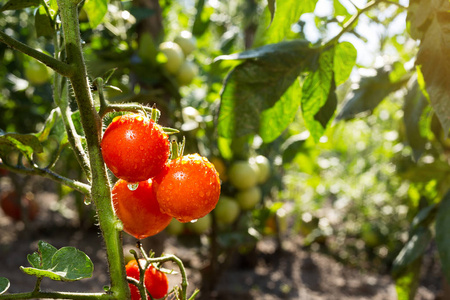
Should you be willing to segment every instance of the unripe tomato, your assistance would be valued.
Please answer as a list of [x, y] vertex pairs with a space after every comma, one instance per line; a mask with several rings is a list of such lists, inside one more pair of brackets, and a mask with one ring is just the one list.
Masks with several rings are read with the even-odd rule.
[[252, 187], [244, 190], [240, 190], [236, 195], [236, 199], [239, 204], [240, 208], [243, 210], [250, 210], [254, 208], [261, 200], [262, 194], [261, 190], [258, 186], [254, 186]]
[[8, 191], [2, 193], [0, 197], [0, 206], [6, 215], [12, 218], [13, 220], [18, 221], [22, 220], [21, 205], [25, 206], [28, 211], [28, 219], [31, 221], [36, 218], [39, 211], [39, 204], [35, 201], [33, 193], [29, 192], [24, 195], [23, 194], [21, 199], [18, 199], [19, 195], [14, 191]]
[[197, 220], [196, 222], [187, 224], [187, 227], [195, 233], [198, 234], [202, 234], [206, 232], [211, 228], [212, 220], [211, 216], [212, 215], [208, 214], [207, 215]]
[[117, 215], [122, 222], [124, 227], [124, 231], [137, 238], [140, 239], [155, 235], [167, 227], [172, 218], [168, 215], [161, 212], [154, 192], [152, 180], [142, 181], [135, 190], [130, 190], [128, 182], [119, 179], [114, 186], [112, 190], [112, 199], [114, 208]]
[[227, 172], [226, 166], [224, 162], [221, 158], [217, 157], [213, 157], [212, 159], [211, 157], [211, 162], [215, 167], [217, 171], [219, 174], [220, 179], [225, 182], [228, 179], [226, 170]]
[[162, 211], [184, 223], [201, 218], [208, 214], [217, 204], [220, 194], [220, 183], [219, 176], [213, 165], [206, 158], [196, 154], [189, 154], [170, 161], [166, 165], [163, 171], [155, 177], [156, 191], [156, 197]]
[[178, 44], [171, 42], [164, 42], [160, 44], [159, 48], [160, 52], [164, 54], [167, 59], [167, 60], [164, 64], [164, 66], [167, 71], [168, 72], [172, 74], [176, 74], [184, 61], [184, 56], [183, 52], [181, 48]]
[[255, 164], [254, 164], [249, 161], [235, 161], [229, 169], [228, 177], [232, 185], [239, 189], [246, 189], [255, 186], [257, 183], [258, 170]]
[[168, 280], [166, 274], [157, 269], [152, 265], [150, 265], [145, 272], [144, 279], [144, 284], [150, 295], [155, 299], [159, 299], [164, 297], [168, 293], [169, 287]]
[[25, 76], [26, 78], [31, 84], [36, 85], [41, 85], [48, 82], [50, 78], [50, 73], [47, 67], [43, 64], [37, 61], [32, 60], [26, 68], [25, 71]]
[[123, 179], [129, 182], [138, 182], [146, 180], [158, 174], [163, 168], [170, 154], [170, 145], [167, 134], [164, 133], [162, 127], [147, 117], [137, 114], [128, 114], [114, 118], [112, 122], [105, 131], [102, 139], [101, 146], [103, 157], [106, 164], [116, 177]]
[[178, 44], [181, 48], [183, 51], [185, 56], [189, 55], [191, 53], [196, 49], [197, 45], [196, 46], [197, 43], [195, 37], [193, 37], [191, 32], [187, 31], [182, 31], [179, 36], [177, 36], [174, 40], [174, 42]]
[[177, 73], [177, 81], [180, 86], [182, 86], [189, 85], [192, 81], [197, 75], [198, 73], [198, 68], [197, 66], [194, 62], [190, 61], [184, 61], [182, 65], [180, 67]]
[[270, 163], [268, 159], [264, 156], [263, 155], [259, 155], [254, 158], [254, 163], [257, 165], [258, 169], [258, 174], [257, 181], [258, 183], [262, 183], [266, 182], [270, 175]]
[[[126, 272], [127, 276], [135, 279], [139, 281], [140, 277], [140, 273], [137, 261], [135, 259], [128, 262], [125, 267]], [[131, 296], [131, 300], [141, 300], [139, 289], [133, 284], [129, 283], [129, 285]], [[145, 265], [145, 260], [140, 258], [139, 262], [143, 268]], [[150, 300], [150, 297], [146, 298]]]
[[217, 205], [214, 211], [218, 224], [228, 225], [233, 223], [236, 220], [240, 213], [240, 209], [239, 205], [234, 199], [227, 196], [221, 196]]

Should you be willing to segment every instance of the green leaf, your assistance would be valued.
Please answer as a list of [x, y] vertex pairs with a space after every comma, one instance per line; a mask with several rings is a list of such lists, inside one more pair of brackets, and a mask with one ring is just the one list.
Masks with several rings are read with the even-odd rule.
[[38, 253], [34, 253], [28, 256], [28, 260], [33, 267], [19, 267], [23, 272], [27, 274], [39, 277], [48, 277], [53, 280], [64, 281], [73, 281], [91, 277], [93, 272], [93, 263], [87, 255], [81, 251], [73, 247], [64, 247], [58, 250], [50, 244], [40, 241], [38, 245]]
[[398, 278], [407, 269], [409, 265], [413, 264], [416, 260], [422, 257], [430, 242], [432, 238], [431, 231], [427, 227], [419, 226], [414, 232], [408, 241], [397, 256], [393, 263], [392, 269], [392, 273], [394, 278]]
[[448, 282], [450, 282], [450, 230], [449, 232], [450, 224], [450, 191], [448, 191], [442, 200], [438, 209], [436, 218], [435, 227], [436, 235], [435, 237], [443, 272]]
[[416, 292], [419, 285], [421, 264], [423, 259], [418, 259], [407, 267], [406, 270], [395, 279], [395, 286], [397, 294], [397, 300], [411, 300], [415, 299]]
[[301, 100], [301, 96], [302, 90], [300, 85], [298, 82], [294, 82], [277, 102], [274, 106], [263, 111], [261, 115], [259, 134], [265, 143], [269, 143], [276, 139], [288, 126], [294, 119], [298, 111]]
[[36, 6], [40, 5], [40, 0], [11, 0], [7, 2], [0, 8], [0, 12], [2, 12], [8, 10], [18, 10], [34, 6]]
[[417, 55], [416, 65], [420, 65], [423, 76], [425, 80], [426, 89], [430, 98], [431, 104], [447, 136], [450, 129], [450, 58], [448, 54], [450, 51], [450, 1], [441, 1], [442, 5], [433, 9], [430, 13], [429, 24], [427, 29], [420, 44], [419, 51]]
[[276, 7], [276, 0], [268, 0], [268, 9], [270, 13], [270, 24], [272, 23], [275, 15]]
[[10, 285], [10, 283], [8, 279], [4, 277], [0, 277], [0, 295], [4, 293], [9, 289]]
[[40, 6], [39, 9], [36, 10], [35, 15], [35, 28], [37, 36], [38, 37], [44, 36], [45, 37], [53, 37], [54, 32], [54, 28], [51, 23], [50, 18], [47, 14], [45, 9], [44, 6]]
[[411, 227], [414, 231], [419, 225], [428, 226], [430, 222], [434, 221], [437, 209], [438, 206], [436, 204], [432, 204], [422, 209], [418, 212], [414, 218], [411, 223]]
[[259, 132], [261, 115], [263, 111], [272, 108], [281, 97], [294, 82], [301, 72], [309, 63], [310, 57], [314, 52], [305, 41], [296, 40], [265, 46], [238, 54], [218, 57], [217, 60], [232, 59], [245, 59], [245, 61], [232, 70], [226, 78], [221, 96], [221, 103], [218, 121], [218, 131], [220, 136], [227, 138], [241, 137]]
[[96, 28], [102, 21], [107, 11], [108, 0], [86, 0], [83, 7], [87, 14], [89, 19], [89, 23], [91, 27], [92, 28]]
[[289, 137], [281, 146], [280, 148], [282, 153], [282, 156], [283, 164], [287, 164], [292, 162], [298, 153], [304, 149], [304, 145], [306, 141], [310, 136], [310, 132], [306, 131], [305, 132]]
[[326, 104], [329, 98], [335, 98], [336, 96], [330, 95], [330, 93], [334, 94], [334, 89], [332, 89], [333, 81], [333, 65], [334, 47], [333, 49], [322, 52], [315, 62], [315, 66], [313, 72], [310, 73], [303, 84], [303, 93], [301, 102], [302, 112], [306, 127], [307, 127], [313, 138], [317, 143], [325, 130], [328, 121], [320, 117], [316, 118], [316, 116], [324, 105]]
[[292, 31], [291, 32], [292, 25], [298, 21], [302, 14], [312, 12], [314, 11], [317, 0], [305, 0], [301, 1], [293, 0], [284, 0], [275, 2], [275, 15], [272, 15], [269, 5], [268, 9], [269, 11], [258, 26], [254, 44], [254, 47], [259, 47], [267, 44], [278, 43], [286, 39]]
[[41, 130], [41, 131], [36, 134], [36, 136], [39, 140], [41, 142], [45, 141], [48, 137], [49, 136], [51, 131], [54, 127], [57, 120], [61, 118], [61, 113], [59, 108], [55, 108], [50, 112], [49, 116], [48, 116], [44, 126]]
[[333, 69], [336, 86], [338, 86], [346, 81], [349, 77], [356, 63], [357, 54], [356, 50], [352, 43], [347, 42], [343, 42], [336, 45], [334, 55]]
[[413, 157], [417, 162], [425, 150], [427, 139], [422, 136], [420, 130], [420, 121], [423, 113], [428, 104], [424, 96], [421, 92], [416, 80], [414, 80], [410, 87], [406, 96], [405, 96], [403, 108], [404, 114], [403, 120], [405, 125], [406, 137], [408, 143], [413, 151]]
[[[9, 151], [13, 149], [19, 150], [21, 152], [30, 159], [33, 153], [42, 153], [43, 149], [41, 144], [36, 136], [32, 134], [27, 134], [7, 133], [3, 132], [0, 128], [0, 147]], [[0, 157], [2, 154], [0, 151]]]
[[347, 10], [341, 3], [339, 0], [333, 0], [333, 2], [334, 12], [335, 16], [343, 16], [345, 17], [343, 21], [342, 19], [341, 23], [344, 23], [352, 16]]
[[213, 9], [209, 7], [205, 7], [205, 0], [198, 0], [196, 6], [196, 15], [194, 21], [194, 23], [192, 29], [192, 34], [195, 36], [201, 36], [207, 29], [211, 21], [211, 15], [214, 11]]
[[403, 78], [399, 81], [395, 82], [391, 82], [389, 76], [390, 68], [378, 69], [376, 76], [362, 77], [359, 83], [359, 87], [354, 91], [349, 96], [344, 102], [342, 109], [337, 115], [336, 120], [349, 120], [357, 117], [361, 115], [367, 115], [372, 113], [373, 111], [385, 97], [387, 97], [390, 93], [399, 89], [408, 81], [408, 78]]

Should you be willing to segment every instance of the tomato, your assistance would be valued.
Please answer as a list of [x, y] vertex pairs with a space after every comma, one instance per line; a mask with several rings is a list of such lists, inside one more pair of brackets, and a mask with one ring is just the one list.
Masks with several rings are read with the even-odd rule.
[[104, 133], [101, 144], [101, 148], [104, 160], [106, 164], [116, 177], [123, 179], [129, 182], [138, 182], [146, 180], [158, 174], [163, 168], [170, 155], [170, 144], [167, 134], [164, 133], [162, 127], [147, 117], [137, 114], [128, 114], [114, 118], [112, 122], [107, 128]]
[[189, 85], [192, 81], [197, 75], [198, 73], [198, 69], [197, 65], [193, 62], [189, 61], [184, 61], [180, 67], [177, 73], [177, 81], [180, 86], [182, 86]]
[[135, 190], [130, 190], [128, 182], [119, 179], [114, 186], [112, 190], [112, 199], [114, 208], [117, 215], [122, 222], [124, 227], [124, 231], [137, 238], [140, 239], [155, 235], [165, 229], [171, 221], [171, 216], [161, 212], [155, 196], [152, 180], [142, 181]]
[[258, 169], [258, 174], [257, 181], [258, 183], [262, 183], [266, 182], [270, 175], [270, 165], [269, 161], [266, 157], [262, 155], [259, 155], [254, 158], [254, 163], [257, 165]]
[[193, 37], [191, 32], [187, 31], [182, 31], [174, 40], [174, 42], [178, 44], [181, 48], [185, 55], [186, 56], [193, 52], [196, 48], [197, 47], [196, 43], [196, 39]]
[[239, 205], [234, 199], [227, 196], [221, 196], [217, 205], [214, 211], [218, 223], [226, 225], [231, 224], [237, 219], [240, 213], [240, 209]]
[[214, 167], [206, 158], [196, 154], [189, 154], [170, 161], [166, 165], [164, 170], [155, 177], [156, 191], [156, 197], [161, 209], [161, 211], [171, 216], [184, 223], [201, 218], [208, 214], [216, 205], [219, 199], [221, 186], [218, 174]]
[[232, 185], [239, 189], [245, 189], [250, 188], [256, 185], [257, 183], [258, 170], [255, 164], [249, 161], [235, 161], [231, 166], [229, 170], [228, 176], [230, 181]]
[[157, 269], [152, 265], [150, 265], [145, 272], [144, 279], [144, 284], [150, 295], [155, 299], [159, 299], [164, 297], [168, 293], [169, 287], [168, 280], [166, 274]]
[[[140, 277], [140, 273], [138, 265], [136, 260], [135, 259], [128, 262], [125, 267], [126, 272], [127, 276], [135, 279], [139, 281]], [[129, 285], [131, 296], [131, 300], [141, 300], [141, 299], [138, 287], [131, 283], [129, 283]], [[145, 265], [145, 260], [141, 259], [140, 258], [139, 262], [143, 268]], [[150, 300], [150, 297], [146, 298]]]
[[160, 52], [164, 54], [167, 60], [164, 64], [164, 67], [167, 71], [168, 72], [172, 74], [176, 74], [184, 61], [184, 56], [183, 51], [179, 45], [175, 43], [171, 42], [164, 42], [160, 44], [159, 48]]
[[36, 85], [41, 85], [47, 83], [49, 80], [51, 75], [47, 67], [43, 64], [37, 61], [34, 60], [33, 59], [25, 69], [25, 76], [26, 78], [31, 84]]
[[262, 195], [261, 189], [257, 186], [254, 186], [248, 189], [242, 190], [240, 190], [236, 195], [236, 199], [239, 205], [242, 210], [250, 210], [252, 209], [261, 201]]
[[14, 191], [8, 191], [2, 193], [0, 197], [0, 205], [5, 214], [13, 219], [13, 220], [18, 221], [22, 220], [21, 205], [25, 206], [28, 211], [28, 219], [32, 221], [36, 218], [39, 211], [39, 204], [35, 201], [33, 193], [29, 192], [22, 196], [19, 203], [19, 195]]
[[196, 222], [192, 223], [188, 223], [187, 225], [190, 230], [197, 234], [202, 234], [206, 232], [211, 228], [212, 220], [211, 216], [212, 215], [208, 214], [207, 215], [197, 220]]

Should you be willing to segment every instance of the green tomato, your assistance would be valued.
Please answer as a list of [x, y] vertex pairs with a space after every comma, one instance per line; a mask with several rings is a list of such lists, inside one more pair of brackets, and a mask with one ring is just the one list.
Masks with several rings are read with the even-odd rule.
[[184, 224], [175, 219], [172, 219], [168, 226], [165, 228], [166, 232], [171, 235], [179, 235], [183, 232], [184, 228]]
[[196, 39], [193, 37], [191, 32], [187, 31], [182, 31], [179, 36], [177, 36], [174, 40], [174, 42], [178, 44], [181, 48], [186, 56], [193, 52], [196, 48]]
[[184, 61], [182, 65], [180, 67], [177, 74], [177, 81], [180, 86], [182, 86], [189, 85], [192, 81], [197, 75], [198, 73], [198, 69], [196, 64], [191, 61]]
[[240, 208], [238, 203], [232, 198], [225, 196], [221, 196], [214, 210], [215, 215], [217, 220], [217, 223], [220, 224], [226, 225], [231, 224], [237, 219], [240, 213]]
[[232, 185], [239, 189], [247, 189], [252, 187], [257, 184], [258, 172], [257, 166], [253, 163], [249, 161], [235, 161], [231, 166], [229, 170], [228, 176], [230, 181]]
[[257, 181], [258, 183], [262, 183], [266, 182], [270, 175], [271, 168], [270, 167], [270, 163], [268, 159], [265, 156], [259, 155], [254, 158], [255, 165], [256, 164], [258, 167], [258, 176]]
[[202, 234], [206, 232], [211, 228], [212, 220], [211, 216], [212, 215], [208, 214], [207, 215], [197, 220], [196, 222], [192, 223], [187, 223], [187, 227], [192, 231], [197, 234]]
[[176, 74], [183, 63], [184, 61], [184, 56], [183, 52], [181, 48], [178, 44], [171, 42], [164, 42], [160, 44], [159, 48], [160, 52], [164, 54], [167, 59], [167, 60], [164, 64], [165, 69], [170, 73], [172, 74]]
[[242, 210], [250, 210], [252, 209], [261, 201], [262, 195], [261, 189], [257, 186], [254, 186], [248, 189], [242, 190], [241, 190], [236, 194], [236, 198], [239, 205]]
[[30, 61], [29, 65], [26, 67], [25, 72], [25, 76], [30, 83], [34, 85], [40, 85], [44, 84], [48, 82], [50, 78], [50, 73], [47, 67], [43, 64], [39, 62], [35, 61]]

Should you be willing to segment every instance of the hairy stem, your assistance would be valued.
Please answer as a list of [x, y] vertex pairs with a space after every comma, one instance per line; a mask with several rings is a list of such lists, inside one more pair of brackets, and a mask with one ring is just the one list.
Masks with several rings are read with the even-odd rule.
[[86, 300], [110, 300], [115, 299], [113, 295], [109, 294], [99, 293], [82, 293], [60, 292], [42, 292], [35, 291], [31, 292], [20, 293], [10, 294], [4, 294], [0, 295], [0, 299], [6, 299], [10, 300], [19, 299], [39, 299], [37, 298], [46, 299], [63, 299]]
[[80, 113], [82, 126], [86, 137], [87, 147], [92, 175], [92, 180], [91, 197], [95, 204], [98, 216], [100, 227], [105, 243], [110, 274], [111, 284], [111, 291], [116, 299], [127, 299], [130, 297], [128, 285], [126, 279], [122, 246], [121, 233], [115, 226], [116, 222], [111, 200], [110, 184], [106, 169], [100, 149], [100, 145], [102, 129], [101, 120], [95, 108], [91, 93], [82, 51], [78, 19], [78, 13], [77, 8], [79, 0], [57, 0], [61, 19], [67, 56], [67, 63], [76, 68], [76, 72], [69, 76], [73, 89]]
[[64, 76], [70, 76], [75, 72], [75, 68], [44, 53], [34, 49], [23, 43], [9, 36], [5, 32], [0, 31], [0, 41], [17, 50], [34, 58], [43, 63], [52, 69], [56, 72]]

